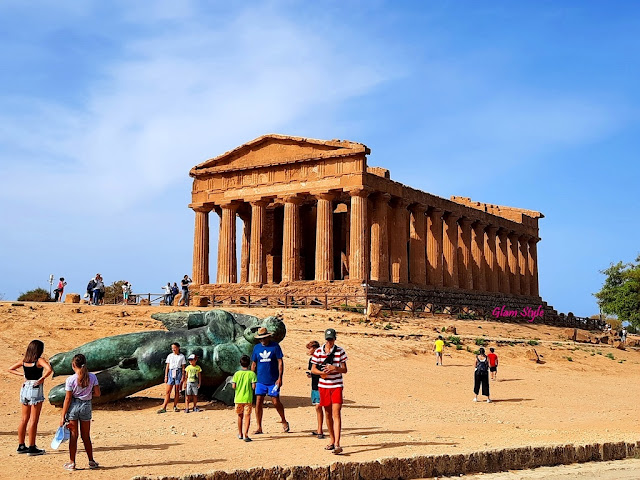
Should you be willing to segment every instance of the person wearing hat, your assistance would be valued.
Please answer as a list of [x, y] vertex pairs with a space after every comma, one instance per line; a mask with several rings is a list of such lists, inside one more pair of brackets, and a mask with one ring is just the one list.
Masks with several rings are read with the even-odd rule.
[[279, 344], [271, 340], [271, 333], [264, 327], [260, 327], [254, 338], [261, 341], [254, 347], [251, 358], [251, 368], [257, 375], [257, 381], [255, 390], [256, 400], [256, 416], [257, 428], [254, 434], [262, 434], [262, 419], [264, 399], [266, 395], [270, 396], [274, 406], [280, 416], [284, 432], [287, 433], [291, 430], [289, 423], [286, 419], [283, 405], [279, 398], [280, 390], [282, 384], [284, 367], [283, 354]]
[[198, 357], [195, 353], [188, 356], [189, 365], [185, 369], [187, 380], [185, 395], [185, 414], [190, 412], [189, 406], [191, 401], [193, 404], [193, 412], [197, 412], [201, 411], [197, 407], [198, 395], [198, 391], [201, 385], [202, 368], [197, 363]]
[[311, 374], [321, 375], [318, 386], [320, 397], [320, 404], [324, 409], [329, 433], [331, 438], [331, 443], [324, 448], [336, 454], [342, 453], [343, 449], [340, 445], [341, 429], [341, 410], [343, 402], [343, 374], [347, 373], [347, 355], [344, 349], [335, 344], [336, 332], [332, 327], [325, 331], [325, 344], [313, 353]]

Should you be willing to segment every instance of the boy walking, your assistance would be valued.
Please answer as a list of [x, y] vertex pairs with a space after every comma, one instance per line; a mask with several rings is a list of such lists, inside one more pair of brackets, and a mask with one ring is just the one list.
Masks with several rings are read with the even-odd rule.
[[171, 346], [173, 352], [166, 357], [165, 377], [166, 389], [165, 400], [161, 409], [156, 413], [166, 413], [166, 408], [170, 400], [171, 391], [175, 389], [174, 408], [175, 413], [179, 411], [178, 407], [179, 393], [180, 387], [186, 379], [185, 376], [185, 369], [186, 361], [184, 355], [180, 353], [180, 345], [174, 342]]
[[253, 394], [256, 387], [257, 379], [256, 373], [248, 369], [251, 364], [251, 360], [249, 356], [243, 355], [240, 360], [241, 369], [236, 372], [232, 379], [232, 386], [235, 391], [234, 400], [235, 406], [235, 410], [238, 416], [237, 422], [238, 426], [238, 438], [247, 442], [253, 441], [248, 435], [252, 408]]
[[495, 355], [495, 350], [492, 346], [492, 348], [490, 348], [490, 352], [487, 356], [489, 363], [489, 368], [491, 379], [492, 380], [496, 380], [498, 363], [498, 357], [496, 353]]
[[197, 407], [198, 395], [198, 391], [201, 385], [201, 375], [202, 369], [197, 363], [198, 356], [192, 353], [188, 358], [189, 364], [185, 369], [187, 379], [187, 383], [185, 395], [185, 413], [189, 413], [190, 411], [189, 407], [190, 401], [193, 402], [193, 412], [197, 412], [201, 411]]
[[436, 365], [438, 365], [442, 366], [443, 364], [443, 357], [444, 341], [442, 336], [440, 335], [434, 344], [434, 348], [436, 359]]

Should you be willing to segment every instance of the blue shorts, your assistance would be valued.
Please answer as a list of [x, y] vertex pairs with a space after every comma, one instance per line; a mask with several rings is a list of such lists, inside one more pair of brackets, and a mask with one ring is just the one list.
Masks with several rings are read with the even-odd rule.
[[319, 390], [311, 390], [311, 401], [312, 405], [319, 405], [320, 401], [320, 397]]
[[36, 381], [34, 380], [27, 380], [23, 385], [20, 392], [20, 402], [24, 405], [36, 405], [45, 401], [43, 390], [43, 384], [35, 385]]
[[74, 397], [71, 402], [69, 409], [66, 415], [66, 420], [71, 420], [90, 421], [92, 418], [92, 404], [91, 400], [81, 400]]
[[280, 390], [276, 388], [275, 384], [267, 385], [258, 382], [256, 383], [255, 394], [263, 396], [266, 395], [273, 397], [279, 397]]
[[[181, 369], [176, 371], [170, 370], [168, 372], [168, 377], [167, 384], [170, 385], [180, 385], [182, 381], [182, 371]], [[173, 375], [175, 372], [175, 378]]]

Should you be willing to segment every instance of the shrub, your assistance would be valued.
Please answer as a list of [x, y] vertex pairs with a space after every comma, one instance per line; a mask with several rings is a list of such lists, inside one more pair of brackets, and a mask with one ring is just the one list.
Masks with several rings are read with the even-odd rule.
[[606, 357], [612, 359], [610, 360], [615, 360], [615, 358], [613, 354], [612, 353], [608, 353], [607, 352]]
[[462, 320], [467, 320], [465, 319], [474, 320], [478, 319], [478, 316], [474, 314], [470, 313], [458, 313], [457, 315], [457, 319]]
[[532, 346], [535, 346], [539, 344], [540, 343], [536, 340], [529, 340], [527, 343]]
[[37, 288], [20, 294], [20, 295], [16, 300], [20, 301], [48, 302], [53, 300], [52, 299], [48, 291], [42, 288]]
[[442, 327], [441, 331], [444, 332], [446, 332], [446, 327]]
[[475, 340], [475, 344], [478, 346], [485, 346], [488, 342], [486, 339], [482, 338], [476, 338]]
[[463, 348], [464, 347], [460, 344], [456, 344], [456, 350], [462, 350]]
[[573, 362], [573, 361], [572, 357], [568, 356], [569, 357], [566, 357], [569, 362]]
[[460, 337], [456, 336], [449, 336], [448, 339], [449, 342], [456, 345], [461, 345], [462, 343]]

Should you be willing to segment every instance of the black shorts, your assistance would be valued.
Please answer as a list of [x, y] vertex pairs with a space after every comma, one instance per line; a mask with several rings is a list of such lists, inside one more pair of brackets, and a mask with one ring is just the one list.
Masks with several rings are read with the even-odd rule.
[[490, 372], [497, 372], [497, 366], [493, 366], [495, 367], [491, 367], [489, 368]]

